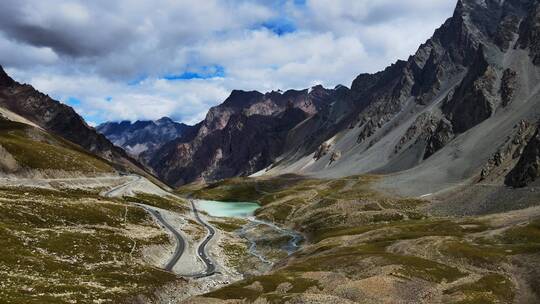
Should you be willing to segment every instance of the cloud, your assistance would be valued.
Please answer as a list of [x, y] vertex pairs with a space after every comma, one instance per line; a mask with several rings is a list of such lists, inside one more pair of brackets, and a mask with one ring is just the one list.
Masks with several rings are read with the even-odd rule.
[[38, 47], [22, 44], [7, 38], [0, 33], [0, 50], [1, 58], [5, 60], [9, 60], [10, 65], [20, 67], [26, 69], [30, 69], [38, 65], [52, 65], [58, 62], [59, 57], [50, 47]]
[[378, 1], [360, 0], [152, 0], [87, 1], [77, 0], [2, 0], [0, 4], [0, 61], [17, 80], [31, 84], [40, 90], [74, 106], [86, 118], [96, 124], [105, 120], [138, 119], [155, 119], [165, 115], [193, 124], [204, 116], [208, 108], [223, 101], [232, 89], [258, 90], [265, 91], [276, 89], [303, 88], [319, 83], [332, 87], [338, 84], [348, 85], [358, 73], [378, 71], [399, 58], [404, 58], [413, 53], [452, 12], [456, 0], [382, 0]]

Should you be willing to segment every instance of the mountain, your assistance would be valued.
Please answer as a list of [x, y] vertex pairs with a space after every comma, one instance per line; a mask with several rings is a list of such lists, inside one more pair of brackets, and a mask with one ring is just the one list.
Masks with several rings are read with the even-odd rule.
[[166, 142], [148, 158], [148, 164], [161, 178], [172, 184], [179, 185], [197, 180], [211, 181], [229, 177], [249, 175], [261, 170], [270, 175], [293, 173], [334, 178], [364, 173], [391, 174], [380, 187], [391, 188], [404, 195], [420, 195], [441, 190], [465, 181], [484, 182], [522, 186], [534, 180], [538, 175], [537, 149], [532, 148], [540, 115], [540, 52], [539, 5], [536, 1], [518, 0], [499, 1], [460, 0], [453, 15], [406, 61], [400, 60], [376, 74], [360, 74], [353, 82], [350, 89], [340, 85], [335, 89], [326, 89], [319, 86], [309, 90], [266, 93], [235, 91], [220, 105], [209, 110], [205, 120], [198, 124], [195, 136]]
[[[455, 12], [416, 53], [406, 61], [399, 61], [377, 74], [362, 74], [354, 80], [349, 94], [350, 100], [338, 101], [333, 107], [339, 107], [340, 103], [353, 104], [347, 115], [328, 120], [322, 120], [314, 117], [303, 123], [304, 127], [295, 128], [289, 136], [300, 149], [288, 151], [268, 173], [299, 173], [331, 177], [338, 177], [368, 172], [390, 174], [384, 184], [406, 195], [419, 195], [437, 191], [468, 180], [477, 182], [487, 180], [500, 183], [505, 180], [512, 186], [527, 184], [516, 180], [531, 180], [531, 178], [505, 178], [511, 170], [514, 177], [524, 170], [538, 177], [537, 167], [523, 164], [522, 157], [535, 158], [522, 153], [535, 131], [540, 112], [540, 73], [538, 52], [540, 40], [539, 5], [537, 1], [483, 1], [467, 0], [458, 2]], [[317, 151], [322, 149], [326, 151], [322, 156]]]
[[1, 118], [0, 123], [0, 175], [6, 175], [35, 178], [44, 177], [60, 177], [110, 175], [115, 171], [112, 164], [92, 154], [78, 146], [60, 137], [50, 134], [39, 128], [22, 123]]
[[[75, 168], [78, 159], [84, 165], [88, 156], [93, 159], [97, 156], [105, 165], [98, 165], [103, 168], [110, 166], [115, 167], [105, 171], [125, 171], [136, 172], [143, 175], [149, 176], [141, 164], [129, 156], [120, 148], [114, 146], [109, 140], [87, 124], [72, 108], [53, 99], [46, 95], [39, 92], [29, 85], [16, 82], [6, 74], [0, 65], [0, 113], [3, 117], [2, 130], [2, 153], [13, 152], [15, 159], [24, 154], [33, 153], [45, 153], [43, 149], [52, 152], [36, 160], [50, 161], [51, 168], [61, 169], [54, 165], [54, 155], [58, 156], [57, 161], [61, 158], [63, 151], [71, 150], [65, 154], [71, 156], [73, 161], [67, 161], [66, 166]], [[31, 151], [35, 147], [40, 147], [39, 151]], [[9, 151], [8, 145], [16, 150]], [[34, 169], [31, 164], [27, 169]], [[14, 134], [10, 129], [17, 130]], [[40, 164], [33, 164], [39, 168]]]
[[289, 132], [307, 118], [314, 116], [342, 96], [348, 90], [343, 87], [329, 90], [318, 86], [308, 90], [280, 92], [276, 91], [264, 94], [257, 92], [233, 91], [224, 103], [211, 109], [204, 120], [196, 126], [197, 132], [193, 138], [180, 138], [166, 144], [156, 152], [149, 162], [150, 167], [163, 179], [172, 184], [179, 185], [198, 180], [215, 180], [235, 176], [252, 174], [264, 168], [275, 161], [285, 150], [285, 146]]
[[96, 130], [107, 137], [112, 143], [122, 148], [132, 156], [140, 159], [143, 163], [148, 162], [148, 158], [156, 152], [163, 144], [178, 138], [186, 138], [192, 136], [196, 128], [185, 124], [175, 122], [166, 116], [156, 121], [137, 121], [133, 123], [129, 121], [115, 122], [106, 122], [96, 127]]

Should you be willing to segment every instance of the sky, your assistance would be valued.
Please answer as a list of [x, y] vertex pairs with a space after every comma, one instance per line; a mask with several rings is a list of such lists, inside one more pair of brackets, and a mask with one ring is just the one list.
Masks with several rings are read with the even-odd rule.
[[457, 0], [180, 0], [72, 0], [1, 0], [0, 5], [0, 63], [11, 76], [19, 82], [31, 84], [37, 89], [73, 107], [92, 125], [108, 121], [156, 119], [166, 116], [191, 125], [204, 118], [208, 109], [224, 101], [233, 89], [266, 91], [308, 88], [317, 84], [332, 88], [339, 84], [349, 86], [358, 74], [379, 71], [398, 59], [407, 59], [452, 13]]

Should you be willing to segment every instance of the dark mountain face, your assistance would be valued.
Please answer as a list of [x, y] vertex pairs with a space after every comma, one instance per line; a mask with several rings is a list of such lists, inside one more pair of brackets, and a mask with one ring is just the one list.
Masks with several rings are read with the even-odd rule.
[[15, 83], [13, 79], [6, 74], [6, 73], [1, 66], [0, 69], [0, 87], [7, 87], [11, 86]]
[[133, 123], [128, 121], [116, 122], [108, 122], [100, 125], [96, 128], [98, 132], [104, 135], [117, 146], [121, 147], [134, 157], [139, 158], [143, 163], [147, 163], [154, 153], [158, 149], [164, 144], [175, 139], [188, 140], [193, 137], [196, 131], [197, 127], [174, 122], [169, 118], [165, 117], [155, 121], [137, 121]]
[[505, 181], [507, 185], [515, 187], [524, 187], [538, 179], [540, 176], [540, 127], [537, 126], [535, 132], [531, 138], [527, 143], [521, 155], [517, 164], [507, 176]]
[[23, 117], [33, 123], [54, 134], [70, 141], [82, 147], [90, 152], [116, 164], [118, 169], [135, 171], [141, 174], [146, 174], [139, 163], [130, 157], [121, 149], [116, 147], [104, 136], [96, 132], [94, 128], [88, 126], [84, 120], [70, 107], [50, 98], [50, 97], [35, 90], [32, 86], [15, 82], [0, 68], [0, 107], [4, 108]]
[[[318, 86], [309, 90], [280, 92], [272, 92], [265, 94], [255, 92], [233, 91], [230, 97], [222, 104], [211, 109], [208, 113], [205, 120], [197, 126], [197, 133], [191, 138], [179, 138], [166, 144], [154, 153], [149, 162], [150, 167], [154, 169], [157, 174], [169, 183], [179, 185], [201, 179], [212, 180], [254, 173], [273, 163], [279, 155], [283, 154], [289, 132], [307, 118], [314, 115], [334, 101], [337, 95], [337, 90], [328, 90]], [[340, 90], [349, 90], [344, 87]]]

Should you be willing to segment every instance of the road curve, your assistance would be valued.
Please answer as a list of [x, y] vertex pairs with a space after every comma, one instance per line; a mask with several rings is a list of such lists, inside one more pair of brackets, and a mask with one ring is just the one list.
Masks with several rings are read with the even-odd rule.
[[203, 241], [199, 246], [197, 250], [197, 253], [206, 266], [206, 272], [200, 276], [210, 276], [216, 273], [216, 266], [208, 256], [206, 253], [206, 247], [207, 245], [215, 235], [215, 229], [210, 225], [204, 221], [200, 217], [197, 209], [193, 200], [190, 200], [193, 211], [196, 218], [199, 223], [205, 227], [209, 231], [206, 237]]
[[143, 178], [139, 176], [135, 176], [136, 178], [132, 180], [120, 185], [113, 188], [107, 191], [101, 193], [102, 196], [107, 197], [113, 197], [115, 196], [114, 193], [115, 192], [130, 185], [131, 184], [141, 180]]
[[165, 220], [159, 211], [153, 209], [145, 205], [141, 204], [136, 204], [144, 209], [153, 216], [168, 230], [173, 234], [176, 240], [176, 245], [175, 250], [173, 254], [167, 263], [164, 267], [164, 269], [171, 272], [174, 267], [183, 254], [186, 246], [186, 242], [180, 233]]
[[[208, 233], [203, 241], [197, 249], [197, 254], [206, 267], [206, 270], [202, 273], [190, 275], [182, 275], [184, 276], [197, 278], [210, 276], [216, 274], [216, 266], [208, 256], [206, 253], [206, 247], [215, 235], [215, 229], [203, 220], [202, 220], [194, 203], [191, 199], [189, 199], [195, 217], [199, 223], [207, 229]], [[142, 208], [156, 218], [163, 227], [172, 233], [176, 241], [175, 251], [165, 266], [164, 269], [171, 272], [172, 270], [182, 256], [185, 250], [186, 242], [178, 230], [177, 230], [169, 223], [164, 219], [160, 212], [154, 209], [153, 207], [138, 203], [134, 204]], [[137, 176], [134, 180], [129, 181], [112, 189], [102, 193], [102, 196], [109, 197], [113, 197], [115, 192], [139, 180], [143, 177]], [[171, 195], [175, 196], [177, 195], [173, 194]]]

